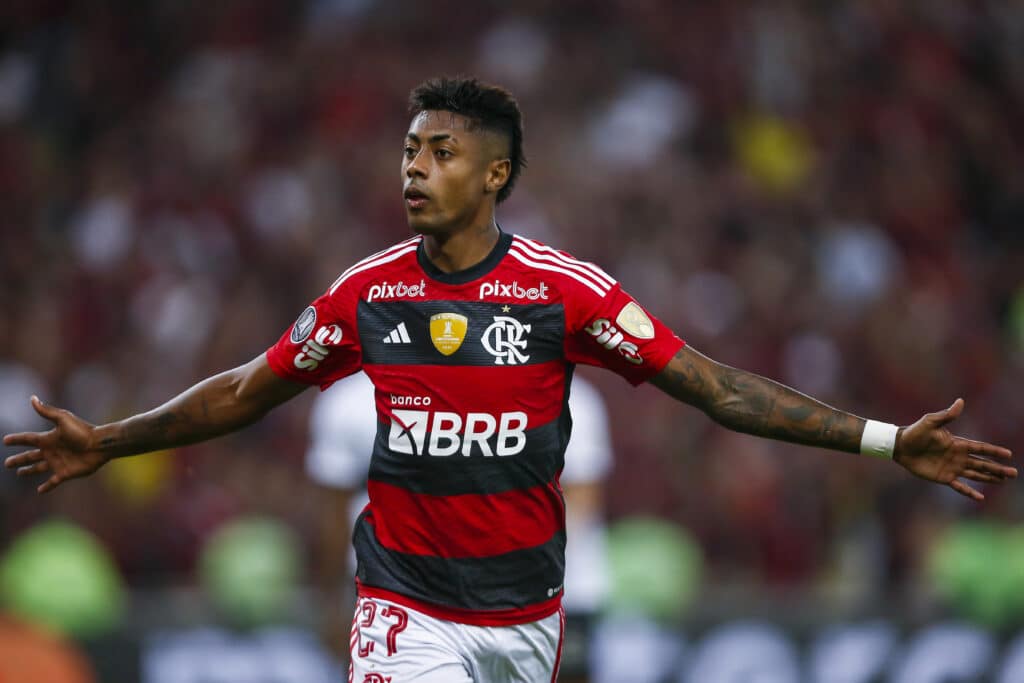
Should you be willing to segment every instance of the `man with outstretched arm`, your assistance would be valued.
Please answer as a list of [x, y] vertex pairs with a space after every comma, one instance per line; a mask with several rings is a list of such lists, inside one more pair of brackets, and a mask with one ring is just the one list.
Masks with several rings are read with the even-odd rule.
[[948, 486], [975, 500], [984, 496], [967, 482], [997, 483], [1016, 476], [1008, 449], [955, 436], [946, 427], [964, 410], [962, 399], [903, 428], [846, 414], [771, 380], [715, 362], [687, 345], [631, 297], [602, 269], [538, 242], [500, 230], [494, 208], [508, 196], [524, 164], [521, 117], [517, 103], [506, 91], [471, 79], [437, 79], [413, 90], [401, 169], [406, 215], [415, 236], [352, 265], [299, 316], [273, 347], [245, 365], [204, 380], [157, 409], [99, 427], [32, 397], [33, 408], [55, 425], [49, 432], [9, 434], [3, 442], [30, 449], [5, 461], [18, 475], [46, 475], [38, 491], [49, 492], [67, 480], [90, 474], [112, 458], [185, 445], [237, 430], [314, 384], [323, 387], [362, 369], [374, 383], [378, 426], [368, 478], [369, 502], [354, 527], [358, 597], [351, 641], [351, 680], [361, 683], [393, 679], [442, 682], [555, 681], [561, 649], [565, 514], [559, 479], [572, 419], [566, 406], [574, 365], [581, 362], [610, 369], [634, 384], [648, 381], [729, 429], [790, 442], [889, 458], [919, 477]]

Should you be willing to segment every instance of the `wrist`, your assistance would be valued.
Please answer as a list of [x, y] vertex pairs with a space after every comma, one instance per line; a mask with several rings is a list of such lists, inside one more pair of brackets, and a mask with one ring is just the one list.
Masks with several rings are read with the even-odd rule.
[[860, 453], [886, 459], [893, 459], [900, 430], [896, 425], [867, 419], [863, 429], [860, 446]]
[[121, 431], [120, 427], [118, 423], [109, 423], [102, 425], [96, 426], [91, 429], [88, 445], [88, 450], [101, 454], [108, 460], [119, 456], [118, 448], [123, 445], [118, 435]]
[[903, 453], [902, 445], [902, 441], [906, 428], [903, 426], [899, 426], [897, 431], [893, 453], [892, 458], [894, 461], [899, 462]]

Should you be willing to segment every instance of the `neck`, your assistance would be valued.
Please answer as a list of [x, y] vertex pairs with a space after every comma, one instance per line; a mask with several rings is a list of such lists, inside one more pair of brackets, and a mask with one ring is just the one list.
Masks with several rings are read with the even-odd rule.
[[498, 242], [500, 232], [495, 221], [492, 217], [489, 222], [481, 226], [471, 226], [465, 229], [450, 233], [425, 235], [423, 242], [426, 255], [437, 268], [447, 274], [467, 269], [484, 260]]

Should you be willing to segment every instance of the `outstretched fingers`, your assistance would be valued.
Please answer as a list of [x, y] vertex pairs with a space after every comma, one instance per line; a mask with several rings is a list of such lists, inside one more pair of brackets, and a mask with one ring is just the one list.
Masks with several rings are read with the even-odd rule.
[[57, 487], [64, 479], [60, 475], [54, 474], [36, 489], [38, 493], [46, 493]]
[[44, 460], [33, 464], [17, 468], [16, 476], [21, 477], [47, 472], [51, 470], [49, 463]]
[[978, 456], [970, 455], [965, 464], [965, 470], [972, 470], [985, 473], [999, 478], [999, 480], [1012, 479], [1018, 477], [1018, 471], [1016, 468], [986, 459]]
[[49, 432], [22, 432], [5, 435], [3, 439], [3, 444], [7, 446], [20, 446], [37, 447], [41, 446], [44, 438]]
[[36, 463], [44, 459], [40, 449], [35, 449], [11, 456], [5, 459], [4, 464], [6, 468], [11, 469], [20, 468], [33, 463]]
[[985, 498], [983, 494], [964, 482], [958, 479], [955, 479], [948, 484], [953, 490], [967, 497], [977, 501], [981, 501]]
[[1005, 481], [1005, 477], [1000, 476], [977, 470], [968, 468], [962, 472], [961, 476], [970, 480], [985, 483], [999, 483]]
[[1001, 459], [1006, 460], [1012, 458], [1012, 452], [1008, 449], [1002, 447], [987, 443], [955, 436], [958, 445], [966, 449], [968, 453], [974, 455]]

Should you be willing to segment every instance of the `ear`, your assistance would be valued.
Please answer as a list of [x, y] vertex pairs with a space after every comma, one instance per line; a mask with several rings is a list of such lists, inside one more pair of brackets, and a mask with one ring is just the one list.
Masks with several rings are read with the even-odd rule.
[[489, 193], [496, 193], [507, 184], [511, 171], [511, 160], [507, 159], [497, 159], [490, 162], [487, 169], [487, 174], [485, 182], [485, 191]]

